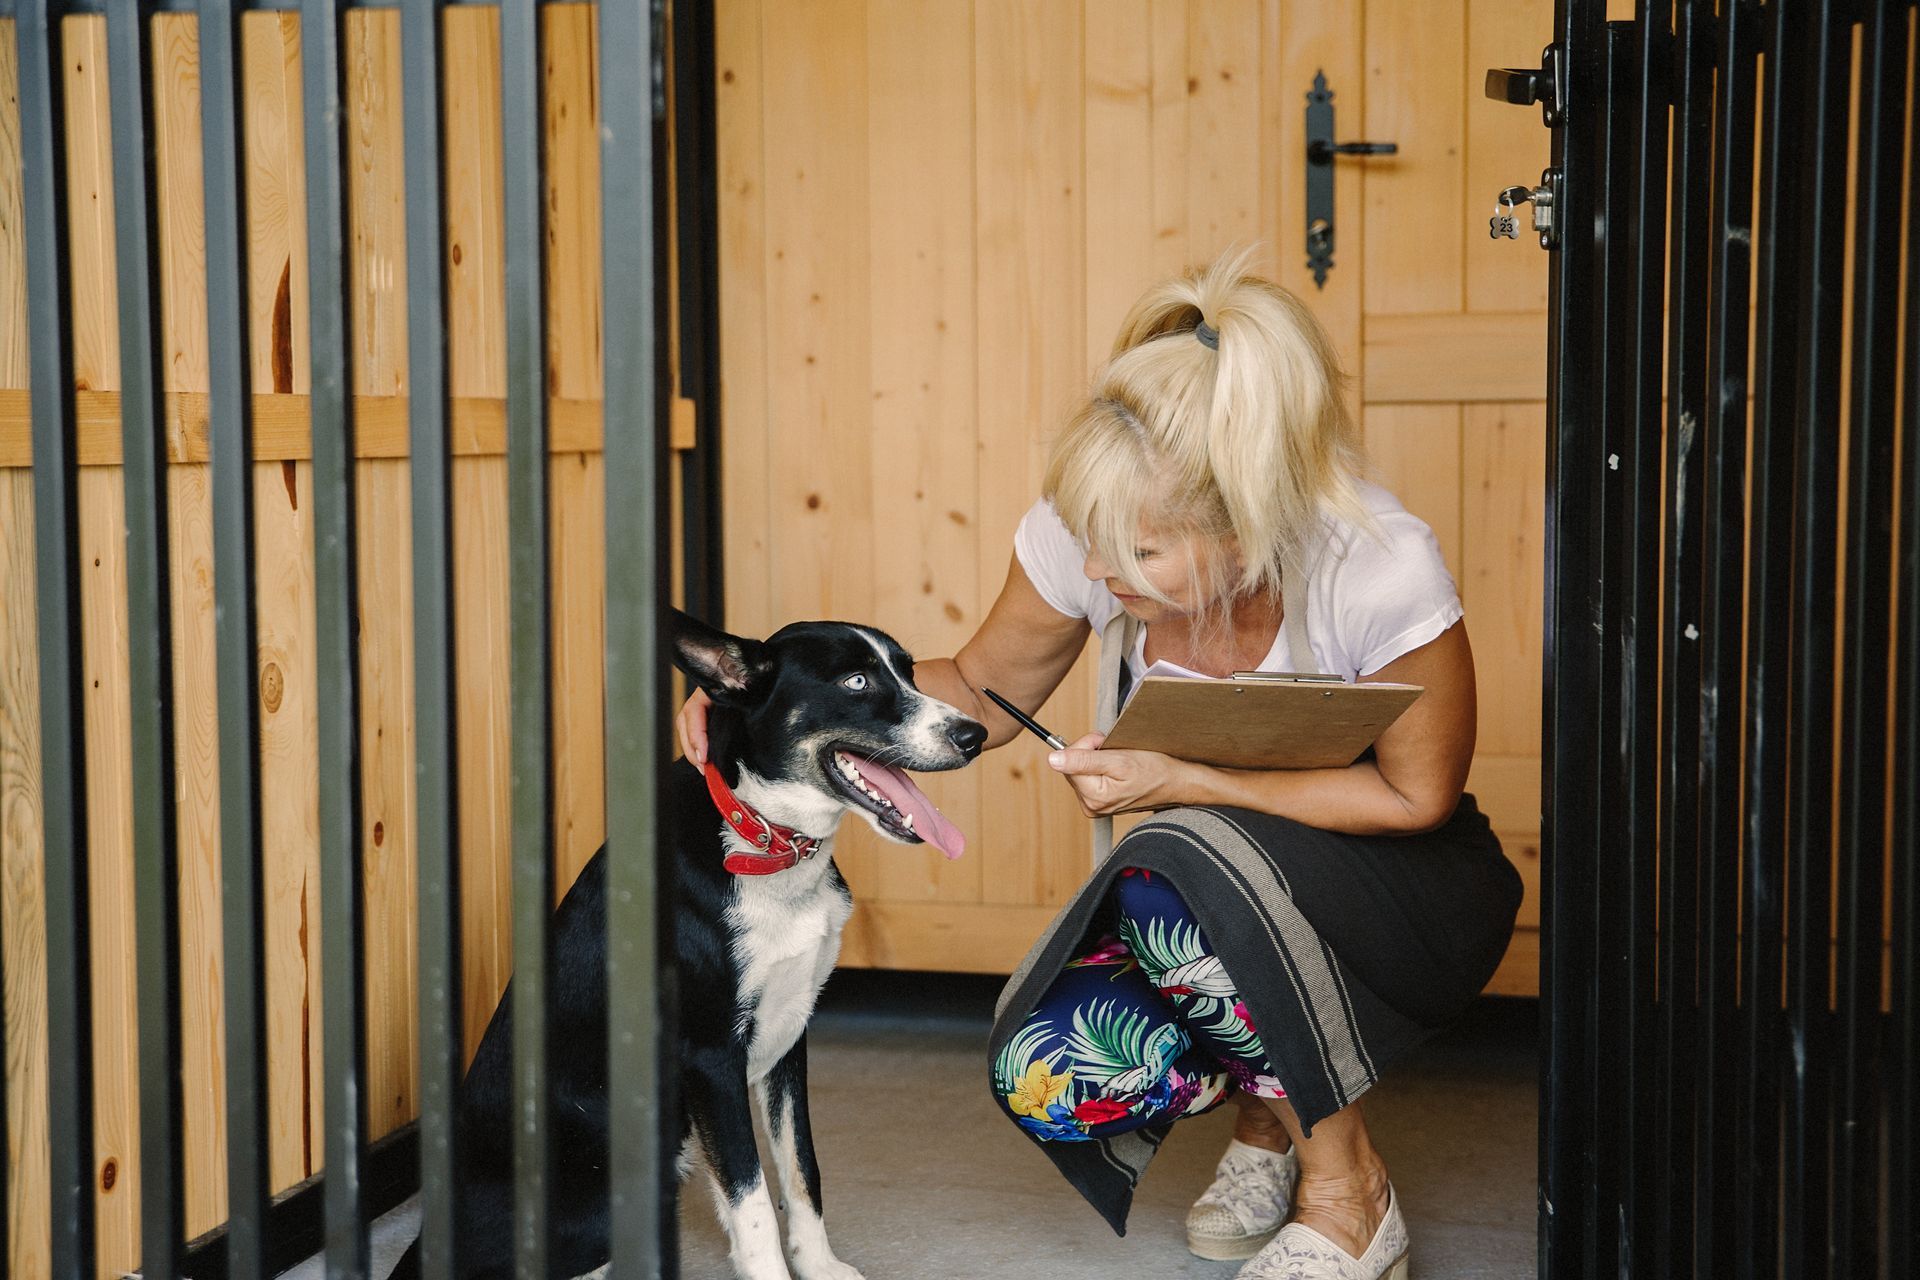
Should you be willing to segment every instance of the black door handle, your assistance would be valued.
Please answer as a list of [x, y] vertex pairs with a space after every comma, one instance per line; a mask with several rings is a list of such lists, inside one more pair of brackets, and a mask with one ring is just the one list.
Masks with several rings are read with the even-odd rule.
[[1327, 164], [1337, 155], [1397, 155], [1397, 144], [1389, 142], [1356, 142], [1334, 143], [1324, 139], [1314, 139], [1309, 142], [1307, 154], [1310, 163]]
[[1317, 73], [1307, 99], [1305, 118], [1306, 154], [1305, 190], [1306, 198], [1306, 241], [1307, 264], [1318, 287], [1324, 287], [1326, 277], [1333, 264], [1335, 241], [1334, 193], [1335, 186], [1332, 162], [1339, 155], [1394, 155], [1399, 150], [1394, 142], [1335, 142], [1333, 94], [1322, 73]]
[[1540, 100], [1544, 78], [1541, 69], [1490, 68], [1486, 71], [1485, 96], [1490, 99], [1516, 105], [1530, 105]]
[[1549, 45], [1543, 50], [1541, 67], [1532, 69], [1492, 68], [1486, 72], [1484, 94], [1491, 100], [1517, 105], [1542, 104], [1543, 121], [1549, 128], [1561, 123], [1564, 95], [1564, 70], [1559, 45]]

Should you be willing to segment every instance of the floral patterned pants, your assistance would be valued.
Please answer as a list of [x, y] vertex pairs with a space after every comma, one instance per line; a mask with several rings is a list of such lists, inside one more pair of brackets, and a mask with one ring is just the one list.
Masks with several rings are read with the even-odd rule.
[[1164, 876], [1129, 866], [1113, 889], [1121, 936], [1104, 938], [1094, 950], [1070, 963], [992, 1065], [996, 1097], [1015, 1122], [1043, 1141], [1087, 1141], [1210, 1110], [1238, 1087], [1261, 1097], [1286, 1097], [1232, 981], [1177, 891]]

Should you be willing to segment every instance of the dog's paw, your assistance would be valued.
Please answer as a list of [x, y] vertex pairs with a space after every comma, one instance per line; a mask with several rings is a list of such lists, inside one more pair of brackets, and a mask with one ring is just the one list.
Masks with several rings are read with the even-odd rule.
[[808, 1256], [797, 1253], [790, 1258], [796, 1280], [865, 1280], [863, 1274], [852, 1266], [840, 1260], [829, 1252], [822, 1256], [818, 1254]]

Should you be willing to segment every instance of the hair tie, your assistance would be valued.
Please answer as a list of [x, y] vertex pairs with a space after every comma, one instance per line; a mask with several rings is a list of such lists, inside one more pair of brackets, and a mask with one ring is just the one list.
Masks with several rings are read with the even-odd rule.
[[1202, 319], [1195, 328], [1194, 333], [1199, 342], [1208, 349], [1218, 351], [1219, 332]]

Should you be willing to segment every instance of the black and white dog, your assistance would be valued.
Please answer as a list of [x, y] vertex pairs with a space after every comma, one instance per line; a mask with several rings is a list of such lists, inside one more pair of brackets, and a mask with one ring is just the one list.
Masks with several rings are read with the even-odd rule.
[[[836, 1258], [827, 1240], [807, 1106], [805, 1031], [818, 993], [835, 964], [852, 899], [830, 856], [834, 832], [849, 809], [894, 842], [935, 844], [950, 858], [960, 856], [964, 838], [902, 771], [957, 769], [980, 753], [985, 727], [913, 686], [910, 656], [886, 634], [835, 621], [793, 624], [763, 642], [723, 634], [675, 611], [672, 621], [674, 659], [711, 697], [709, 767], [675, 761], [666, 784], [662, 847], [675, 859], [680, 1081], [684, 1106], [681, 1170], [704, 1166], [741, 1280], [859, 1280], [860, 1272]], [[552, 1169], [550, 1273], [573, 1277], [608, 1261], [608, 1089], [620, 1086], [618, 1064], [609, 1073], [605, 1003], [605, 850], [587, 864], [553, 917], [555, 1007], [551, 1011], [549, 1077], [556, 1168]], [[463, 1171], [458, 1220], [466, 1276], [512, 1274], [511, 988], [509, 984], [476, 1052], [458, 1099]], [[785, 1256], [751, 1121], [756, 1104], [770, 1137], [788, 1218]], [[417, 1275], [417, 1244], [392, 1275]]]

